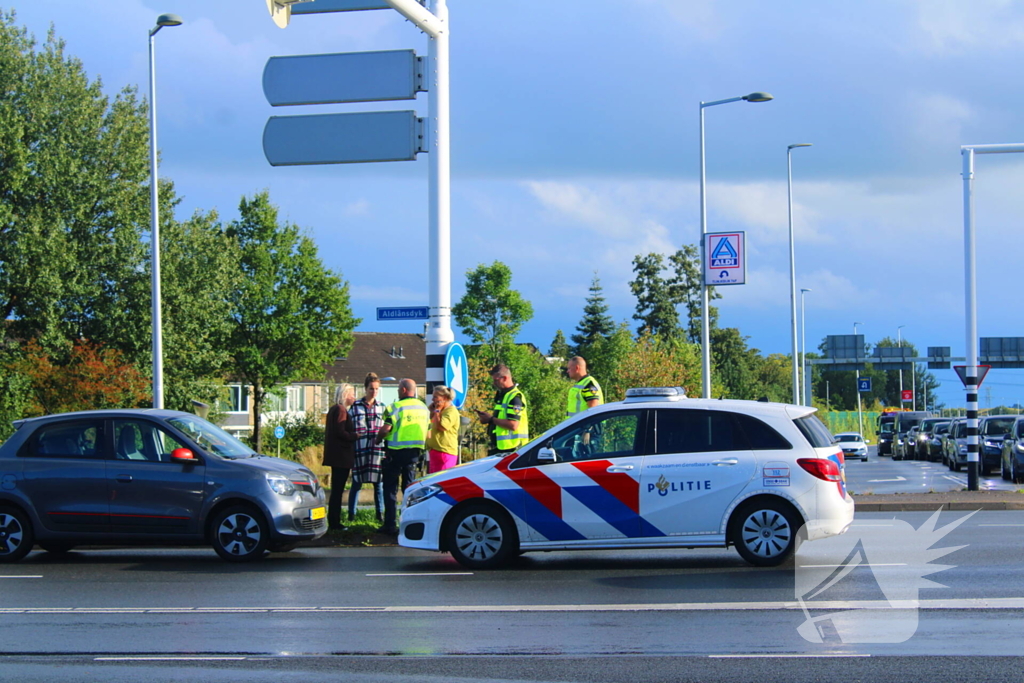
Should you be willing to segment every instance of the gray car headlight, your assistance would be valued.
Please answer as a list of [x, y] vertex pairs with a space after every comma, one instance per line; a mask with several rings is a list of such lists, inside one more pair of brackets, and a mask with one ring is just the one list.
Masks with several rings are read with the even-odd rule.
[[405, 507], [407, 508], [427, 500], [437, 495], [443, 490], [441, 486], [435, 484], [423, 486], [411, 491], [405, 499]]
[[966, 445], [963, 445], [959, 446], [959, 451], [961, 454], [965, 454], [968, 452], [968, 448]]
[[286, 477], [276, 474], [268, 474], [266, 477], [268, 484], [272, 490], [280, 495], [287, 496], [294, 494], [296, 490], [295, 485]]

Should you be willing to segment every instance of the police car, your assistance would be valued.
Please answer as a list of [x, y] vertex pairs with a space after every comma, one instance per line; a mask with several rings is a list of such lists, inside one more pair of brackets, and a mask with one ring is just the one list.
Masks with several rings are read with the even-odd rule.
[[759, 566], [779, 565], [793, 552], [799, 532], [809, 540], [845, 533], [854, 518], [854, 502], [846, 491], [843, 453], [812, 407], [751, 401], [687, 399], [682, 389], [660, 387], [628, 390], [625, 400], [590, 409], [560, 424], [512, 454], [489, 457], [421, 479], [405, 491], [399, 541], [405, 547], [450, 552], [461, 565], [476, 569], [496, 568], [522, 552], [579, 549], [734, 547], [747, 562]]

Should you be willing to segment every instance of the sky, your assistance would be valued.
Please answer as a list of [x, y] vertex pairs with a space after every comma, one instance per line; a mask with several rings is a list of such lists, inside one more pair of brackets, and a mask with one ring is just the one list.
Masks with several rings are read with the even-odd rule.
[[[513, 270], [513, 285], [535, 308], [519, 339], [547, 349], [558, 328], [570, 336], [582, 316], [587, 290], [596, 271], [614, 319], [635, 325], [630, 281], [634, 255], [674, 250], [699, 241], [699, 104], [764, 90], [775, 96], [771, 102], [729, 104], [705, 109], [708, 232], [745, 231], [748, 253], [747, 285], [720, 288], [720, 325], [737, 327], [763, 353], [791, 353], [786, 148], [791, 143], [813, 143], [793, 152], [793, 213], [797, 288], [806, 288], [806, 340], [813, 351], [826, 335], [851, 334], [855, 322], [868, 344], [897, 335], [919, 347], [950, 346], [955, 357], [966, 353], [963, 199], [960, 145], [1024, 142], [1024, 90], [1015, 87], [1024, 54], [1024, 4], [1006, 0], [864, 0], [854, 3], [740, 0], [448, 0], [451, 30], [452, 303], [463, 295], [466, 270], [500, 259]], [[18, 20], [42, 41], [50, 25], [110, 96], [130, 85], [148, 94], [147, 33], [161, 12], [179, 13], [186, 23], [156, 35], [158, 130], [162, 177], [172, 179], [182, 200], [177, 218], [216, 208], [223, 220], [234, 220], [240, 198], [267, 188], [284, 219], [302, 226], [317, 242], [323, 262], [348, 280], [360, 331], [422, 332], [422, 323], [375, 321], [376, 306], [427, 305], [428, 155], [409, 162], [271, 168], [262, 152], [262, 132], [268, 116], [414, 109], [426, 116], [427, 95], [414, 101], [273, 108], [262, 94], [262, 69], [272, 56], [410, 49], [426, 56], [428, 40], [394, 10], [296, 16], [285, 30], [273, 24], [263, 0], [106, 0], [85, 6], [78, 0], [22, 0], [13, 4]], [[978, 264], [978, 330], [981, 337], [1024, 335], [1012, 304], [1022, 251], [1024, 155], [978, 156], [975, 185]], [[1024, 402], [1024, 370], [992, 370], [981, 391], [981, 406]], [[964, 391], [952, 371], [935, 371], [946, 405], [963, 406]]]

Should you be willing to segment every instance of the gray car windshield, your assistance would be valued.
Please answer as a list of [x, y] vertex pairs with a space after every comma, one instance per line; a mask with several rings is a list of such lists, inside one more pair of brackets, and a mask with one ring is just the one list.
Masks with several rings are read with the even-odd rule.
[[252, 457], [256, 452], [220, 428], [199, 417], [174, 417], [167, 420], [170, 424], [184, 433], [206, 451], [217, 456], [229, 459]]

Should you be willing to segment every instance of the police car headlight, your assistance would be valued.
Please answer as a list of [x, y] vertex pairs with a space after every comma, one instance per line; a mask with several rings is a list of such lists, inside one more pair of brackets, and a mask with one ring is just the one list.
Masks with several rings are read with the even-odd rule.
[[431, 485], [423, 486], [412, 491], [408, 495], [405, 500], [405, 507], [408, 508], [425, 501], [439, 494], [443, 490], [440, 485]]

